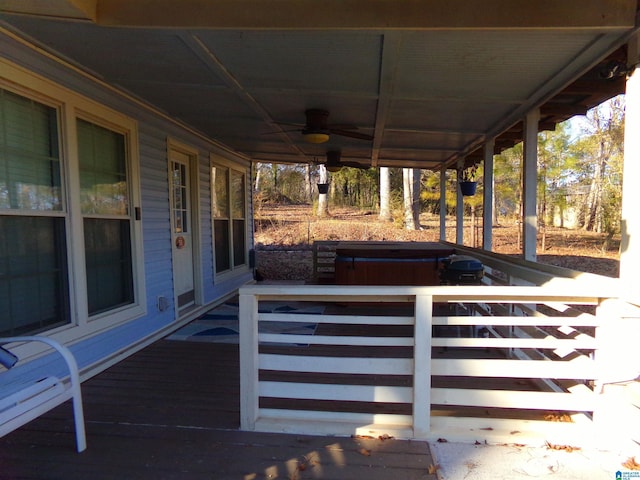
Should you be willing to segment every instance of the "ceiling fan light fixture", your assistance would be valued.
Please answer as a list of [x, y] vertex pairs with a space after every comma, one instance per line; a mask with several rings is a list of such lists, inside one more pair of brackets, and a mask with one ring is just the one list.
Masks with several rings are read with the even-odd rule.
[[326, 143], [329, 139], [329, 134], [322, 132], [303, 132], [303, 137], [304, 141], [308, 143], [317, 144]]
[[328, 151], [326, 154], [327, 159], [325, 167], [326, 167], [327, 171], [334, 173], [340, 171], [342, 167], [340, 160], [341, 153], [338, 151]]

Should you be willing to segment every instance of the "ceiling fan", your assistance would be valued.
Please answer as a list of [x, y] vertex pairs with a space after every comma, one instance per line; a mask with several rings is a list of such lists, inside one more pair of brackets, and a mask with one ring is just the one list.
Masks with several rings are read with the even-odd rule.
[[309, 109], [305, 111], [306, 121], [304, 125], [298, 124], [280, 123], [286, 125], [300, 126], [301, 128], [290, 131], [301, 131], [305, 142], [317, 144], [328, 142], [331, 134], [369, 141], [373, 140], [373, 136], [355, 131], [359, 127], [351, 125], [333, 125], [328, 123], [329, 111], [321, 109]]

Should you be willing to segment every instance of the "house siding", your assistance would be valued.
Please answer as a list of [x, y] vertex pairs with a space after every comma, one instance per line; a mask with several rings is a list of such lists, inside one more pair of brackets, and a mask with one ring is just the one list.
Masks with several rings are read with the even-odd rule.
[[[135, 101], [38, 51], [0, 30], [0, 52], [2, 57], [23, 68], [79, 95], [89, 98], [107, 108], [133, 119], [137, 125], [142, 233], [142, 245], [144, 286], [146, 301], [146, 312], [143, 316], [112, 326], [83, 338], [78, 337], [68, 341], [85, 376], [97, 373], [114, 359], [132, 353], [149, 341], [168, 332], [185, 322], [187, 318], [178, 319], [174, 302], [170, 211], [167, 156], [168, 139], [174, 139], [198, 151], [198, 169], [199, 227], [199, 262], [194, 271], [199, 275], [195, 314], [204, 311], [217, 301], [233, 293], [237, 288], [251, 279], [251, 271], [248, 267], [240, 269], [218, 281], [214, 278], [212, 239], [210, 177], [210, 154], [215, 153], [239, 165], [246, 171], [248, 184], [250, 177], [249, 162], [222, 149], [213, 142], [184, 128], [162, 115], [142, 106]], [[159, 311], [157, 304], [158, 297], [166, 297], [170, 306], [164, 311]], [[30, 368], [37, 370], [43, 362], [33, 362]], [[247, 238], [252, 243], [252, 234], [248, 231]], [[252, 199], [248, 193], [248, 206]], [[253, 225], [248, 217], [247, 225]]]

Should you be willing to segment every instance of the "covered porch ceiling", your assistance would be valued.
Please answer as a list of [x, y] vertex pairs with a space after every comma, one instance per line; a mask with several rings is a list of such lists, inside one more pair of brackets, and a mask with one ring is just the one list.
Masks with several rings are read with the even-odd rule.
[[[540, 130], [553, 129], [555, 124], [624, 91], [627, 40], [638, 28], [639, 0], [428, 0], [350, 0], [322, 2], [307, 0], [0, 0], [0, 25], [9, 34], [30, 43], [121, 90], [252, 161], [290, 163], [325, 161], [327, 151], [342, 151], [342, 160], [355, 165], [436, 169], [454, 166], [460, 157], [469, 163], [481, 160], [483, 142], [494, 137], [496, 154], [522, 140], [524, 115], [533, 108], [541, 107]], [[311, 108], [326, 111], [329, 116], [306, 129], [330, 134], [327, 143], [313, 144], [304, 140], [305, 112]]]

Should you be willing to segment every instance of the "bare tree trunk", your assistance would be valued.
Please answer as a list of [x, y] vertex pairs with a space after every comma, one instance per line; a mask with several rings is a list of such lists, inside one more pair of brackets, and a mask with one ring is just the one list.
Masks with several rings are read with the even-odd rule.
[[410, 230], [415, 230], [416, 226], [413, 213], [413, 180], [412, 169], [408, 168], [403, 168], [403, 187], [404, 213], [405, 229]]
[[602, 230], [602, 187], [606, 162], [605, 149], [604, 141], [600, 141], [599, 156], [596, 163], [593, 177], [591, 183], [589, 193], [587, 198], [585, 220], [583, 227], [584, 230], [593, 231], [600, 233]]
[[277, 194], [279, 193], [278, 191], [279, 187], [278, 182], [278, 164], [274, 163], [271, 166], [272, 175], [274, 192]]
[[312, 191], [313, 193], [311, 178], [311, 166], [310, 164], [306, 164], [305, 169], [305, 178], [304, 193], [304, 197], [306, 201], [310, 201], [312, 197]]
[[261, 169], [262, 164], [261, 163], [257, 163], [255, 164], [255, 168], [256, 176], [255, 174], [254, 192], [258, 192], [259, 190], [261, 177], [262, 167]]
[[[316, 214], [319, 217], [324, 217], [328, 215], [328, 193], [323, 193], [325, 194], [320, 193], [318, 198], [318, 202]], [[328, 176], [326, 168], [324, 165], [320, 165], [319, 170], [319, 183], [328, 183]]]
[[412, 185], [412, 209], [415, 229], [421, 229], [420, 220], [420, 188], [421, 170], [416, 168], [417, 169], [412, 169], [412, 174], [413, 178]]
[[392, 217], [390, 207], [390, 172], [388, 167], [380, 167], [379, 171], [380, 177], [380, 209], [379, 218], [384, 221], [392, 221]]

